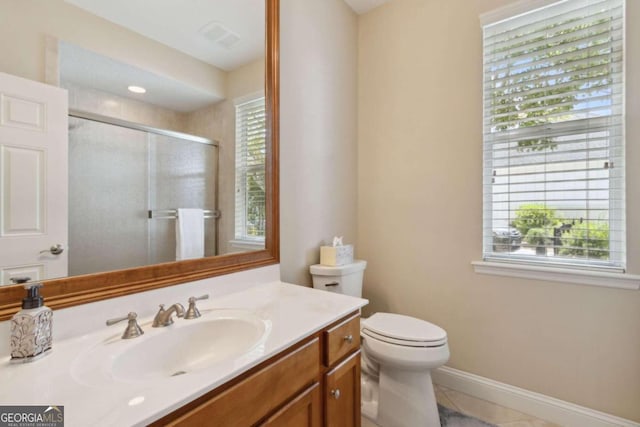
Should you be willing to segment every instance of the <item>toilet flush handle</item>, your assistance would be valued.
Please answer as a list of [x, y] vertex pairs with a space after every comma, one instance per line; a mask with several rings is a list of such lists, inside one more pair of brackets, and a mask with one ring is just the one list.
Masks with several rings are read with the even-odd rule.
[[340, 398], [341, 394], [340, 390], [338, 389], [334, 389], [330, 391], [331, 396], [335, 398], [336, 400]]
[[328, 287], [338, 286], [339, 284], [339, 282], [329, 282], [331, 283], [326, 283], [325, 286]]

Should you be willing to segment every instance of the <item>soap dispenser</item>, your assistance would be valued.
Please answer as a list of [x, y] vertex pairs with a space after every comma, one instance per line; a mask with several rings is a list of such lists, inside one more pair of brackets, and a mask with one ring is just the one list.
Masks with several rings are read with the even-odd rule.
[[39, 293], [40, 283], [27, 283], [31, 278], [25, 277], [23, 278], [12, 278], [13, 283], [23, 284], [27, 291], [27, 295], [22, 301], [22, 310], [15, 314], [11, 321], [11, 334], [10, 338], [11, 356], [11, 362], [16, 363], [31, 362], [49, 353], [52, 346], [52, 310], [44, 305], [42, 296]]

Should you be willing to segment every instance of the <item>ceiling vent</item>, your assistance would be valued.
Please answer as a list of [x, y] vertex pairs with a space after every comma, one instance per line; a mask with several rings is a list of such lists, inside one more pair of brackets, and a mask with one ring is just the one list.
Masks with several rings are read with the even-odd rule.
[[220, 23], [218, 22], [212, 21], [200, 29], [198, 33], [207, 39], [218, 44], [226, 49], [230, 49], [240, 41], [240, 37]]

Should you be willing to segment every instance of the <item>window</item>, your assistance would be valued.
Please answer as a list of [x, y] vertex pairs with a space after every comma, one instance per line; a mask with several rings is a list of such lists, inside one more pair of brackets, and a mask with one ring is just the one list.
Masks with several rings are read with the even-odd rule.
[[247, 102], [237, 103], [236, 108], [236, 142], [235, 227], [235, 240], [248, 241], [264, 242], [265, 234], [265, 188], [266, 116], [265, 97], [260, 97]]
[[484, 26], [484, 150], [483, 255], [485, 260], [518, 262], [602, 269], [625, 270], [625, 220], [623, 94], [623, 21], [624, 0], [566, 0]]

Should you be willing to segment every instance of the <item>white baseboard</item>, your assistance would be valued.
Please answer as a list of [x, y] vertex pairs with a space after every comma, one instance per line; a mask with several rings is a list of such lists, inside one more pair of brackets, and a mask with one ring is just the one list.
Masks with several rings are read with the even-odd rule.
[[565, 427], [640, 427], [639, 423], [540, 394], [448, 367], [444, 366], [432, 372], [432, 376], [434, 383], [475, 397], [531, 415], [535, 417], [555, 423]]

